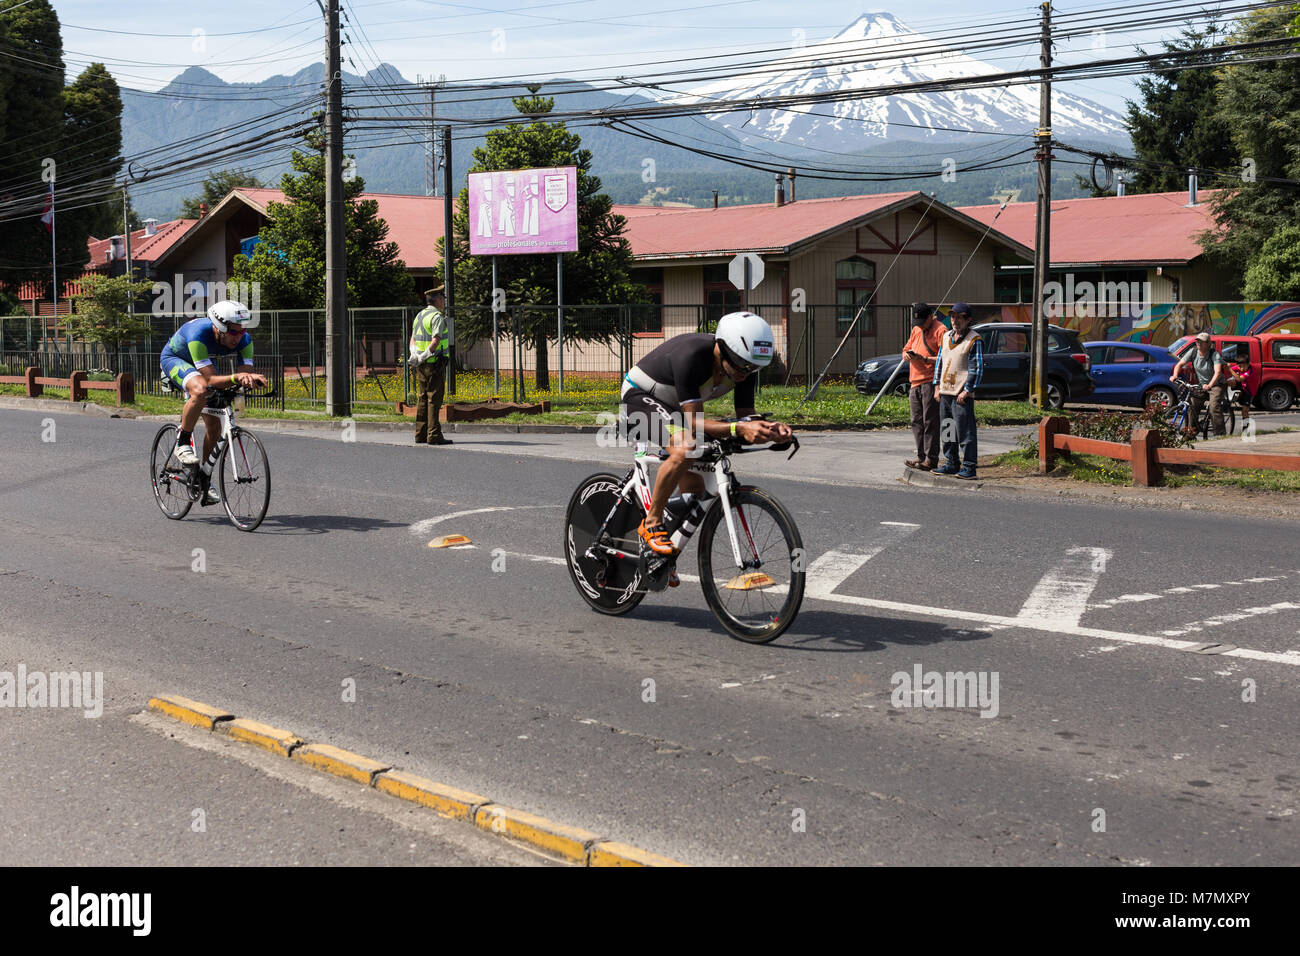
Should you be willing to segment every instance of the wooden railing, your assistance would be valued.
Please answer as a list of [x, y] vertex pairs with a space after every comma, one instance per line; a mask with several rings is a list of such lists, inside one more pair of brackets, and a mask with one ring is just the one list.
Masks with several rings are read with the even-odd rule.
[[29, 366], [23, 376], [0, 376], [0, 384], [20, 384], [26, 387], [26, 397], [36, 398], [41, 396], [45, 386], [69, 389], [69, 400], [74, 403], [86, 400], [89, 390], [110, 390], [116, 392], [116, 404], [121, 405], [134, 403], [134, 381], [131, 373], [120, 373], [111, 382], [88, 381], [86, 371], [74, 371], [68, 379], [40, 377], [40, 367]]
[[1116, 443], [1070, 435], [1070, 419], [1050, 415], [1041, 420], [1038, 431], [1039, 472], [1045, 474], [1053, 469], [1058, 452], [1087, 454], [1131, 462], [1134, 486], [1148, 487], [1162, 484], [1164, 464], [1201, 465], [1232, 468], [1289, 471], [1300, 471], [1300, 455], [1269, 454], [1248, 452], [1205, 451], [1189, 448], [1165, 448], [1161, 432], [1151, 429], [1134, 429], [1130, 444]]

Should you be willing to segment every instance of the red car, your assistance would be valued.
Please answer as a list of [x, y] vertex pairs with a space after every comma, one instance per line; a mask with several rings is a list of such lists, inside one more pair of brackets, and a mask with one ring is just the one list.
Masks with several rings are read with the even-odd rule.
[[[1258, 407], [1272, 411], [1283, 411], [1291, 407], [1300, 395], [1300, 334], [1278, 333], [1266, 333], [1258, 335], [1212, 335], [1213, 343], [1226, 362], [1234, 362], [1239, 355], [1249, 354], [1251, 363], [1258, 372], [1255, 403]], [[1170, 346], [1168, 350], [1181, 360], [1193, 345], [1194, 337], [1184, 336]]]

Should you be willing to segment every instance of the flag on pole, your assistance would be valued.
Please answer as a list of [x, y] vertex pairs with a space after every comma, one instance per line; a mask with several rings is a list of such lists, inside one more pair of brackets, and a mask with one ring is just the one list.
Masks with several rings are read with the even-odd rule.
[[44, 208], [41, 220], [47, 231], [53, 233], [54, 215], [54, 185], [51, 181], [49, 191]]

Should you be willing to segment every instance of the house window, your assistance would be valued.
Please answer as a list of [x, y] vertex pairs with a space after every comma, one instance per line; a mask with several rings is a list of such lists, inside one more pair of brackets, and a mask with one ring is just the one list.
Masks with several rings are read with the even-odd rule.
[[717, 323], [723, 315], [740, 310], [742, 306], [741, 292], [731, 283], [728, 271], [728, 264], [704, 266], [703, 285], [706, 306], [705, 317], [706, 326], [700, 331], [715, 331]]
[[[871, 298], [876, 288], [876, 268], [874, 262], [856, 256], [836, 262], [836, 270], [837, 335], [841, 336], [847, 333], [861, 306]], [[863, 313], [859, 325], [862, 335], [876, 335], [873, 308], [869, 305]]]
[[1027, 285], [1032, 285], [1032, 272], [1008, 271], [997, 269], [994, 276], [994, 301], [1000, 303], [1020, 303], [1032, 300], [1032, 289], [1027, 299], [1024, 290]]
[[632, 317], [631, 330], [634, 335], [663, 336], [663, 314], [662, 310], [664, 281], [662, 267], [652, 269], [637, 269], [631, 278], [645, 286], [651, 305], [632, 305]]

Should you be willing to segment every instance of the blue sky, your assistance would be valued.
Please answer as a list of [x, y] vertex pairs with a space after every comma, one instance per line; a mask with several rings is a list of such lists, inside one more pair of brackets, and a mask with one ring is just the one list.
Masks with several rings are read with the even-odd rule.
[[[499, 76], [616, 75], [639, 62], [788, 47], [799, 30], [809, 44], [832, 36], [866, 11], [888, 11], [922, 34], [977, 28], [992, 20], [1037, 21], [1037, 3], [1002, 0], [909, 0], [890, 6], [811, 0], [794, 5], [785, 0], [566, 0], [447, 2], [428, 0], [345, 0], [351, 44], [344, 50], [358, 73], [381, 61], [393, 64], [409, 80], [443, 75], [452, 80]], [[122, 85], [154, 90], [188, 66], [202, 66], [229, 82], [254, 81], [292, 72], [323, 57], [323, 22], [314, 0], [251, 0], [144, 2], [121, 0], [53, 0], [61, 21], [70, 74], [90, 60], [105, 61]], [[1130, 78], [1063, 84], [1064, 89], [1122, 112], [1124, 97], [1134, 95]], [[1109, 31], [1105, 37], [1110, 56], [1130, 55], [1136, 42], [1153, 48], [1161, 33]], [[1085, 35], [1060, 42], [1056, 56], [1067, 63], [1098, 56], [1095, 37]], [[1037, 49], [1023, 48], [980, 57], [1010, 70], [1034, 66]], [[1060, 14], [1118, 5], [1115, 0], [1068, 0], [1055, 7]], [[1, 9], [17, 0], [0, 0]]]

